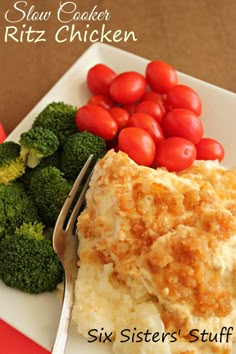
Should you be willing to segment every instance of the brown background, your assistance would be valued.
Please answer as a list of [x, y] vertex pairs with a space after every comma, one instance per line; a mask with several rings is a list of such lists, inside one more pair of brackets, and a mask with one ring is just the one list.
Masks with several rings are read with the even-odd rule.
[[[236, 0], [230, 0], [90, 0], [72, 0], [77, 6], [77, 11], [91, 11], [94, 5], [98, 5], [99, 12], [106, 9], [111, 13], [111, 18], [106, 24], [107, 29], [118, 30], [134, 31], [138, 40], [112, 44], [117, 47], [124, 49], [151, 60], [158, 59], [166, 61], [173, 65], [176, 69], [236, 93]], [[37, 30], [43, 29], [47, 31], [47, 42], [35, 43], [18, 43], [11, 40], [7, 43], [4, 42], [5, 27], [11, 25], [4, 20], [5, 13], [17, 1], [7, 0], [0, 0], [0, 120], [3, 124], [7, 133], [11, 132], [14, 128], [53, 85], [91, 44], [76, 41], [60, 44], [55, 42], [54, 35], [56, 31], [62, 24], [57, 21], [56, 14], [60, 0], [28, 0], [27, 11], [33, 4], [36, 11], [53, 11], [50, 20], [46, 22], [34, 22], [24, 20], [15, 25], [21, 30], [23, 23]], [[85, 23], [75, 22], [77, 30], [84, 29]], [[90, 23], [90, 28], [98, 28], [98, 23]]]

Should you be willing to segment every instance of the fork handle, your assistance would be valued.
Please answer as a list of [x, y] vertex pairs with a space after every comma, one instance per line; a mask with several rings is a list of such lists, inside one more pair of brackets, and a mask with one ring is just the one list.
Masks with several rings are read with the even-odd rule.
[[64, 296], [61, 313], [60, 319], [57, 332], [55, 341], [52, 349], [51, 354], [64, 354], [68, 335], [68, 329], [71, 315], [72, 305], [73, 305], [74, 289], [73, 283], [69, 282], [65, 279], [65, 285]]

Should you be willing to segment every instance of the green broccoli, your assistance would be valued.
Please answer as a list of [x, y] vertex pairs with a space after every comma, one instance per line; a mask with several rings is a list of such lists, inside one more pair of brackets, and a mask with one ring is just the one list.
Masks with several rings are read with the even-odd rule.
[[5, 205], [4, 200], [1, 199], [1, 188], [0, 191], [0, 241], [1, 239], [5, 234], [5, 230], [6, 220], [7, 219], [5, 213], [5, 209], [4, 211]]
[[29, 224], [24, 224], [13, 233], [15, 234], [10, 234], [0, 241], [0, 277], [6, 285], [28, 293], [39, 293], [54, 290], [59, 282], [61, 282], [63, 274], [63, 269], [58, 257], [54, 251], [51, 241], [44, 238], [43, 233], [43, 225], [39, 223], [27, 223]]
[[56, 151], [54, 151], [56, 152], [42, 160], [41, 161], [38, 167], [42, 168], [50, 166], [58, 167], [56, 168], [60, 169], [61, 152], [60, 149]]
[[61, 156], [60, 149], [56, 151], [56, 152], [49, 156], [42, 159], [38, 165], [34, 168], [32, 168], [26, 167], [25, 173], [24, 174], [20, 179], [25, 186], [27, 189], [28, 187], [31, 179], [33, 175], [37, 173], [40, 170], [46, 167], [51, 166], [55, 167], [59, 169], [60, 169], [60, 160]]
[[21, 151], [20, 145], [16, 143], [11, 141], [8, 141], [1, 144], [0, 145], [0, 183], [3, 184], [7, 185], [14, 181], [16, 179], [23, 175], [25, 171], [25, 161], [21, 158], [20, 153], [20, 149]]
[[37, 206], [38, 210], [43, 222], [48, 226], [53, 226], [55, 223], [62, 207], [71, 189], [71, 184], [63, 176], [62, 172], [57, 168], [52, 166], [48, 166], [40, 170], [32, 176], [30, 180], [29, 189], [31, 195], [35, 202]]
[[21, 155], [25, 161], [27, 159], [27, 166], [31, 168], [35, 168], [40, 162], [44, 158], [51, 155], [58, 149], [59, 145], [59, 141], [56, 135], [48, 129], [40, 127], [36, 127], [30, 129], [30, 130], [21, 134], [19, 142], [21, 146]]
[[91, 168], [95, 163], [98, 159], [103, 157], [106, 151], [106, 145], [104, 140], [100, 137], [94, 135], [86, 131], [85, 131], [68, 138], [63, 147], [61, 157], [61, 169], [67, 179], [75, 180], [78, 174], [81, 170], [86, 161], [91, 154], [93, 154], [93, 160], [91, 164]]
[[45, 108], [36, 118], [33, 123], [33, 127], [42, 127], [51, 130], [58, 138], [61, 144], [64, 143], [68, 136], [75, 134], [78, 130], [76, 126], [75, 120], [75, 116], [77, 108], [71, 105], [60, 102], [53, 102], [48, 105]]
[[0, 239], [4, 237], [6, 234], [13, 233], [17, 227], [20, 227], [25, 221], [26, 223], [30, 222], [41, 221], [35, 204], [31, 198], [26, 192], [24, 188], [23, 184], [17, 181], [10, 185], [6, 185], [0, 184]]

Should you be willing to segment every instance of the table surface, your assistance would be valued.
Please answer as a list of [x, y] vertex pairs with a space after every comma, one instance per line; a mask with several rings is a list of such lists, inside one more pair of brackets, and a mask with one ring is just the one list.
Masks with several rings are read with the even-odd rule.
[[[74, 27], [82, 33], [96, 29], [100, 32], [103, 25], [107, 31], [113, 32], [120, 30], [122, 34], [133, 31], [137, 40], [130, 40], [108, 43], [114, 46], [134, 53], [152, 60], [160, 59], [169, 63], [178, 70], [236, 93], [236, 43], [235, 39], [236, 27], [236, 0], [128, 0], [71, 1], [60, 11], [60, 21], [56, 14], [60, 6], [60, 0], [52, 0], [48, 2], [1, 0], [0, 7], [0, 75], [1, 79], [0, 92], [0, 119], [8, 135], [16, 126], [67, 70], [92, 43], [88, 41], [69, 41], [69, 33], [67, 36], [68, 40], [60, 43], [55, 40], [55, 34], [62, 26]], [[72, 10], [82, 13], [86, 11], [91, 14], [92, 9], [97, 5], [95, 11], [106, 16], [103, 20], [85, 21], [72, 19]], [[37, 12], [45, 17], [47, 12], [52, 12], [48, 20], [32, 20]], [[44, 37], [46, 41], [34, 42], [40, 31], [45, 31]], [[58, 39], [66, 38], [66, 27], [59, 34]], [[29, 35], [30, 26], [33, 32]], [[10, 36], [15, 31], [14, 35]]]

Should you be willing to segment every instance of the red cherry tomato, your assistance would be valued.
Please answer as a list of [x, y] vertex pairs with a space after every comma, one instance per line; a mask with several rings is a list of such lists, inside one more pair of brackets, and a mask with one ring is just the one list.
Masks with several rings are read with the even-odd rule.
[[137, 72], [125, 72], [116, 76], [114, 80], [111, 82], [110, 89], [110, 95], [113, 100], [119, 103], [124, 104], [128, 104], [137, 102], [143, 95], [145, 91], [146, 87], [146, 82], [145, 77]]
[[197, 159], [200, 160], [217, 160], [222, 161], [224, 157], [225, 154], [224, 149], [221, 143], [220, 144], [217, 140], [210, 138], [204, 138], [200, 140], [200, 142], [196, 145], [197, 155]]
[[159, 93], [165, 93], [170, 89], [177, 84], [177, 74], [173, 67], [167, 63], [157, 60], [149, 63], [146, 68], [146, 76], [147, 82], [151, 89]]
[[156, 145], [157, 146], [160, 142], [164, 140], [164, 134], [162, 129], [159, 123], [151, 116], [147, 114], [143, 113], [135, 113], [130, 117], [129, 122], [129, 126], [141, 128], [148, 132], [152, 137]]
[[151, 115], [156, 121], [160, 123], [162, 119], [164, 114], [163, 113], [161, 106], [153, 101], [143, 101], [136, 105], [135, 109], [135, 113], [143, 113]]
[[113, 138], [116, 134], [118, 130], [117, 124], [110, 114], [109, 114], [107, 110], [97, 105], [93, 104], [88, 104], [81, 107], [77, 110], [76, 115], [75, 122], [76, 120], [76, 125], [79, 131], [87, 131], [95, 135], [99, 136], [105, 140], [109, 140]]
[[166, 167], [168, 171], [173, 172], [177, 172], [185, 169], [191, 166], [196, 158], [196, 149], [194, 144], [186, 139], [178, 137], [172, 137], [164, 140], [158, 145], [156, 154], [155, 161], [160, 167]]
[[201, 139], [203, 135], [203, 126], [201, 120], [191, 111], [180, 108], [171, 110], [163, 119], [162, 122], [162, 127], [164, 131], [166, 137], [171, 137], [175, 136], [184, 138], [191, 141], [192, 143], [197, 144]]
[[134, 127], [126, 127], [119, 132], [118, 139], [118, 149], [128, 154], [129, 157], [134, 160], [137, 164], [147, 166], [151, 166], [153, 163], [156, 149], [155, 144], [150, 134], [144, 130], [140, 128]]
[[188, 86], [179, 84], [175, 86], [167, 92], [167, 98], [166, 96], [168, 109], [179, 108], [184, 108], [189, 110], [196, 114], [198, 116], [200, 115], [202, 111], [202, 107], [201, 100], [199, 96], [193, 89]]
[[116, 122], [119, 130], [123, 128], [128, 125], [129, 117], [130, 117], [128, 112], [124, 109], [119, 107], [114, 107], [110, 109], [109, 112], [113, 118]]
[[163, 117], [166, 114], [167, 110], [166, 102], [164, 96], [154, 91], [147, 91], [149, 92], [145, 92], [141, 99], [141, 101], [152, 101], [156, 103], [161, 107], [163, 113]]
[[108, 96], [109, 92], [109, 87], [112, 80], [116, 77], [116, 73], [110, 68], [107, 66], [103, 64], [98, 64], [88, 70], [87, 77], [87, 85], [89, 89], [93, 95], [104, 95]]
[[90, 104], [95, 104], [100, 106], [106, 109], [109, 109], [113, 107], [114, 106], [114, 102], [108, 97], [103, 95], [93, 95], [95, 96], [90, 97], [87, 103]]

